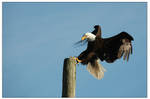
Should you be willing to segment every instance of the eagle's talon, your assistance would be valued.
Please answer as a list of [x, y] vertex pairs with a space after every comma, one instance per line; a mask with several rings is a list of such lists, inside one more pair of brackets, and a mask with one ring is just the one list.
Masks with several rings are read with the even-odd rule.
[[77, 64], [81, 63], [82, 61], [77, 58], [76, 57]]
[[71, 57], [76, 60], [76, 64], [78, 64], [82, 62], [81, 60], [80, 60], [76, 57]]

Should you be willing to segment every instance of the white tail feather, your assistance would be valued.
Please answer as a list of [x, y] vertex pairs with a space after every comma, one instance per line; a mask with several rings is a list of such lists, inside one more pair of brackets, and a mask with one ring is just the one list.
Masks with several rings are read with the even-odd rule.
[[89, 62], [87, 66], [87, 68], [88, 72], [96, 78], [100, 80], [101, 79], [104, 77], [104, 72], [106, 71], [103, 66], [99, 63], [101, 61], [98, 59], [94, 61], [96, 62], [93, 64], [92, 64]]

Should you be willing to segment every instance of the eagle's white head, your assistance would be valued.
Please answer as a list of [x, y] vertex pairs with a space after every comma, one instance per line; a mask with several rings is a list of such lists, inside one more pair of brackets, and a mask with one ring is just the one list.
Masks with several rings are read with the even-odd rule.
[[93, 34], [89, 32], [88, 32], [84, 34], [81, 39], [82, 41], [86, 39], [91, 42], [95, 40], [96, 36]]

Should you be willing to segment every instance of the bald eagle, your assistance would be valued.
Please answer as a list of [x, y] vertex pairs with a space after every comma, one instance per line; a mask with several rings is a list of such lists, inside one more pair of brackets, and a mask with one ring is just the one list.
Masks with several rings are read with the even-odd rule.
[[131, 42], [133, 39], [133, 37], [126, 32], [122, 32], [112, 37], [108, 38], [102, 38], [101, 35], [101, 27], [99, 25], [95, 25], [94, 27], [95, 29], [92, 33], [88, 32], [83, 35], [81, 39], [81, 41], [87, 40], [88, 44], [87, 45], [87, 49], [81, 53], [77, 58], [76, 56], [76, 60], [79, 64], [80, 63], [84, 65], [87, 65], [87, 69], [94, 77], [98, 79], [102, 79], [106, 70], [104, 68], [100, 63], [100, 61], [106, 61], [108, 63], [112, 63], [116, 60], [121, 58], [122, 56], [123, 58], [123, 59], [128, 61], [130, 53], [131, 55], [132, 53], [132, 46]]

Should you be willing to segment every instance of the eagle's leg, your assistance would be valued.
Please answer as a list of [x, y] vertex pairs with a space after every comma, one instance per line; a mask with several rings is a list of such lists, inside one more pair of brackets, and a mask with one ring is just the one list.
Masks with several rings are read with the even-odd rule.
[[82, 60], [80, 60], [77, 58], [76, 57], [77, 64], [82, 62]]
[[80, 58], [76, 57], [72, 57], [76, 60], [76, 64], [78, 64], [82, 62], [83, 61], [78, 59]]
[[91, 61], [91, 59], [95, 59], [96, 58], [96, 54], [93, 52], [92, 52], [88, 53], [88, 55], [81, 61], [83, 62], [87, 64], [89, 64], [87, 63]]
[[79, 56], [78, 56], [76, 60], [77, 60], [78, 63], [82, 63], [84, 65], [88, 64], [88, 62], [92, 61], [90, 60], [96, 57], [95, 53], [94, 52], [91, 52], [87, 53], [85, 54], [84, 52], [84, 56], [82, 52]]
[[80, 63], [82, 63], [84, 58], [87, 56], [87, 50], [83, 51], [78, 57], [76, 57], [77, 64]]

